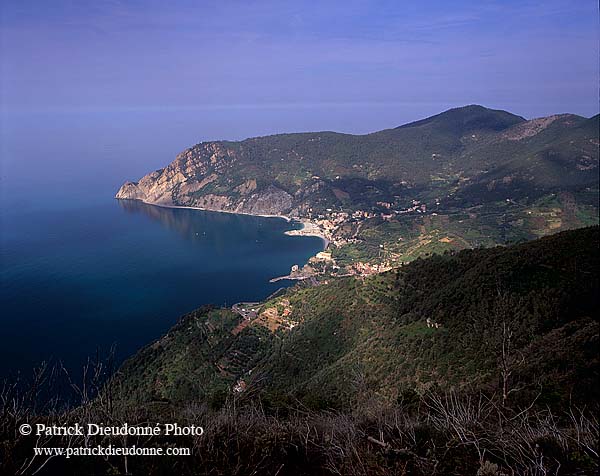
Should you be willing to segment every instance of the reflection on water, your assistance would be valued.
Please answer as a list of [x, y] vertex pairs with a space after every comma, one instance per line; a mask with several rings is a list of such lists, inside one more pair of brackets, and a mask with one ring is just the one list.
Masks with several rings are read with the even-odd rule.
[[269, 283], [270, 278], [286, 274], [293, 264], [302, 264], [322, 248], [322, 241], [315, 237], [293, 237], [282, 233], [291, 226], [285, 220], [195, 210], [162, 208], [135, 201], [116, 201], [111, 198], [99, 205], [16, 214], [4, 220], [0, 243], [0, 321], [4, 342], [0, 349], [0, 376], [31, 368], [47, 359], [62, 360], [69, 369], [78, 368], [95, 349], [105, 353], [114, 343], [118, 362], [166, 331], [180, 315], [204, 304], [226, 305], [241, 301], [257, 301], [265, 298], [285, 283]]
[[186, 239], [201, 241], [208, 241], [225, 245], [241, 241], [259, 241], [265, 238], [267, 232], [269, 241], [273, 240], [272, 232], [278, 230], [283, 231], [297, 227], [298, 224], [286, 222], [284, 219], [259, 217], [239, 214], [216, 212], [182, 208], [170, 208], [147, 204], [137, 200], [118, 200], [120, 207], [129, 213], [143, 214], [154, 220], [158, 221], [165, 227], [178, 233]]

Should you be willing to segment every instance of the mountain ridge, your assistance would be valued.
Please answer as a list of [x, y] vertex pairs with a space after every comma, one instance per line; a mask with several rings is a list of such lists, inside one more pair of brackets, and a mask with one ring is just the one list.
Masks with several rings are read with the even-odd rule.
[[[179, 154], [171, 165], [179, 162], [183, 169], [184, 164], [180, 159], [184, 156], [190, 156], [189, 151], [193, 151], [197, 148], [204, 146], [208, 153], [213, 152], [209, 159], [214, 162], [219, 151], [214, 149], [225, 148], [222, 152], [231, 157], [235, 152], [227, 148], [232, 145], [249, 148], [259, 143], [273, 141], [277, 142], [286, 139], [297, 139], [297, 141], [320, 142], [324, 139], [341, 138], [352, 141], [363, 139], [373, 140], [382, 136], [387, 136], [399, 132], [404, 133], [409, 130], [426, 126], [432, 126], [440, 124], [446, 128], [454, 129], [455, 139], [462, 139], [463, 133], [478, 130], [500, 132], [522, 123], [535, 123], [542, 119], [552, 119], [532, 136], [540, 133], [559, 117], [580, 117], [573, 115], [563, 114], [534, 119], [527, 121], [523, 118], [501, 110], [493, 110], [476, 105], [470, 105], [464, 107], [452, 109], [430, 117], [392, 128], [361, 135], [355, 135], [326, 131], [317, 132], [285, 133], [266, 136], [248, 138], [238, 142], [226, 141], [215, 141], [201, 142]], [[143, 187], [135, 193], [122, 189], [117, 192], [116, 198], [136, 198], [144, 193]], [[169, 185], [174, 189], [178, 184], [176, 180], [187, 181], [193, 181], [195, 177], [188, 177], [176, 176], [174, 182]], [[186, 205], [184, 197], [172, 197], [173, 205]], [[149, 173], [146, 177], [164, 173], [170, 166]], [[362, 160], [369, 160], [368, 151], [357, 151]], [[406, 141], [411, 139], [406, 137], [396, 138], [385, 138], [394, 141]], [[139, 181], [125, 183], [130, 188], [139, 185]], [[331, 147], [331, 144], [318, 144], [322, 148]], [[358, 176], [362, 175], [354, 171], [348, 175]], [[289, 148], [294, 152], [294, 144], [290, 144]], [[250, 171], [249, 178], [257, 178]], [[280, 183], [272, 183], [276, 186], [284, 185]], [[302, 155], [296, 159], [303, 160]], [[359, 146], [362, 144], [350, 144]], [[443, 146], [448, 144], [437, 144]]]

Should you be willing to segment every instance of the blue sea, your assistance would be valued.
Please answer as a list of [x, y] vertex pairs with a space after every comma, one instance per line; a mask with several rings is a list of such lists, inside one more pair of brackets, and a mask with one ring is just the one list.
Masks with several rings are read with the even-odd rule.
[[75, 371], [98, 352], [105, 356], [114, 345], [118, 363], [165, 332], [183, 314], [205, 304], [228, 305], [245, 300], [261, 300], [289, 282], [268, 283], [270, 278], [287, 274], [292, 264], [303, 264], [324, 246], [317, 237], [291, 237], [283, 232], [297, 226], [281, 219], [157, 207], [132, 201], [118, 201], [112, 198], [123, 180], [136, 179], [151, 170], [168, 164], [181, 149], [210, 137], [198, 136], [194, 117], [129, 112], [108, 113], [23, 114], [2, 118], [0, 222], [0, 377], [28, 373], [42, 361], [61, 362]]

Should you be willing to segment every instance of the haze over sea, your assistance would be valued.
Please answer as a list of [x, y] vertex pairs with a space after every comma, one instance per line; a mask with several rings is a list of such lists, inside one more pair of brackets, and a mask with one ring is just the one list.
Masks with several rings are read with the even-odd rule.
[[98, 350], [105, 355], [114, 343], [119, 362], [166, 331], [181, 315], [204, 304], [229, 305], [242, 300], [262, 300], [287, 282], [269, 283], [270, 278], [287, 274], [292, 264], [302, 264], [322, 248], [322, 241], [315, 237], [291, 237], [282, 233], [293, 226], [280, 219], [164, 208], [112, 199], [122, 181], [138, 178], [150, 170], [167, 165], [184, 148], [212, 136], [200, 135], [196, 112], [170, 113], [125, 111], [94, 113], [37, 113], [3, 115], [1, 127], [0, 298], [0, 377], [20, 371], [26, 374], [43, 360], [63, 361], [69, 369], [77, 369]]

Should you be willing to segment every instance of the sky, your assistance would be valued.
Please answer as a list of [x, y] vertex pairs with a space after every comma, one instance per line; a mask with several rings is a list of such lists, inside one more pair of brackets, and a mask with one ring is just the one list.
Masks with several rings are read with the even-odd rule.
[[361, 133], [398, 125], [454, 107], [473, 103], [510, 111], [529, 118], [564, 112], [590, 116], [598, 113], [599, 49], [598, 1], [594, 0], [456, 0], [381, 1], [231, 0], [203, 1], [121, 0], [2, 0], [0, 7], [0, 106], [2, 114], [112, 112], [152, 112], [174, 116], [217, 118], [208, 133], [215, 138], [237, 138], [259, 133], [325, 129]]

